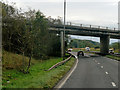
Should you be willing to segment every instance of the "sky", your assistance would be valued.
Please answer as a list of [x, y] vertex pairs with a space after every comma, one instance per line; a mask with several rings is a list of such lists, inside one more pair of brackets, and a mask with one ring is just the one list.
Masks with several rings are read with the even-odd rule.
[[[104, 26], [112, 28], [117, 28], [118, 26], [118, 1], [120, 0], [66, 0], [67, 2], [66, 18], [66, 22], [69, 22], [81, 24], [87, 24]], [[62, 21], [63, 19], [63, 1], [65, 0], [8, 0], [2, 0], [8, 3], [15, 2], [16, 2], [16, 6], [17, 8], [21, 8], [25, 11], [29, 9], [29, 8], [37, 10], [40, 10], [46, 17], [51, 16], [53, 18], [57, 18], [58, 16], [62, 17]], [[100, 41], [99, 38], [94, 37], [76, 36], [73, 35], [70, 37], [75, 38], [82, 39], [86, 39], [95, 41], [99, 42]], [[111, 38], [110, 43], [116, 42], [119, 40], [113, 39], [112, 40]]]

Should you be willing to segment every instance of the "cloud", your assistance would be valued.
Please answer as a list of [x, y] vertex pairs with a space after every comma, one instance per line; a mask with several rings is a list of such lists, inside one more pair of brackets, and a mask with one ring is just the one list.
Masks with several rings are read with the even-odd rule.
[[[118, 1], [120, 0], [66, 0], [67, 2], [67, 12], [66, 21], [70, 21], [74, 23], [85, 24], [99, 25], [111, 27], [117, 27], [118, 17]], [[65, 0], [9, 0], [9, 2], [16, 2], [17, 7], [21, 7], [26, 10], [29, 8], [27, 7], [31, 7], [31, 9], [36, 9], [36, 10], [40, 9], [46, 16], [46, 17], [50, 16], [54, 18], [57, 18], [59, 16], [63, 18], [63, 1]], [[88, 39], [91, 37], [83, 37], [83, 39]], [[99, 39], [92, 38], [92, 39], [97, 41]], [[110, 41], [113, 42], [117, 40], [115, 40]]]
[[[119, 0], [66, 0], [66, 2], [119, 2]], [[19, 2], [63, 2], [65, 0], [9, 0], [11, 2], [12, 1], [17, 2], [21, 1]]]

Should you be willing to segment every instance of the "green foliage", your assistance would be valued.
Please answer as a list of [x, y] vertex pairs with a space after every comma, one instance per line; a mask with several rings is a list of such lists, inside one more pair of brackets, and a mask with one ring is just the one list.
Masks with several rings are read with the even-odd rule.
[[107, 55], [106, 56], [106, 57], [117, 60], [120, 60], [120, 57], [119, 56]]
[[74, 39], [70, 42], [70, 46], [69, 47], [77, 48], [81, 48], [90, 47], [90, 48], [99, 47], [99, 43], [97, 42], [96, 42], [89, 40], [82, 40]]
[[120, 44], [117, 42], [113, 43], [109, 46], [112, 48], [116, 49], [120, 49]]
[[49, 19], [45, 17], [43, 13], [42, 13], [38, 10], [39, 11], [32, 10], [26, 11], [28, 12], [23, 12], [22, 9], [19, 10], [14, 7], [14, 5], [10, 5], [3, 3], [2, 4], [2, 23], [3, 30], [2, 34], [3, 38], [2, 37], [3, 44], [3, 48], [8, 51], [19, 54], [23, 54], [21, 55], [26, 56], [37, 58], [40, 59], [46, 59], [50, 57], [48, 56], [59, 56], [60, 50], [60, 41], [59, 37], [54, 34], [49, 33], [48, 28], [49, 28], [49, 24], [47, 23], [53, 23], [54, 21], [59, 23], [61, 22], [60, 19], [56, 19], [52, 21], [49, 21]]
[[[2, 76], [2, 83], [3, 88], [53, 88], [53, 87], [64, 75], [69, 70], [73, 64], [75, 60], [73, 57], [69, 62], [66, 62], [65, 64], [58, 67], [50, 71], [43, 71], [47, 69], [48, 69], [55, 64], [63, 60], [61, 59], [63, 58], [59, 58], [55, 57], [57, 58], [52, 58], [48, 60], [32, 60], [33, 65], [32, 65], [30, 69], [30, 73], [28, 74], [24, 74], [14, 69], [10, 70], [4, 70]], [[21, 58], [23, 57], [20, 54], [19, 57], [15, 54], [12, 54], [12, 57]], [[8, 54], [5, 56], [6, 58], [9, 53], [11, 56], [11, 53], [7, 52]], [[12, 58], [14, 62], [14, 60], [16, 58]], [[8, 80], [9, 82], [9, 83], [7, 82]], [[12, 60], [11, 61], [12, 63]]]

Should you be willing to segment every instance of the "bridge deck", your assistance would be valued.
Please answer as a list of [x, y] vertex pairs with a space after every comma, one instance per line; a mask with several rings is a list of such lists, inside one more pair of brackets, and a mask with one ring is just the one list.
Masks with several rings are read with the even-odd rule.
[[[65, 34], [77, 35], [92, 36], [96, 37], [100, 37], [104, 35], [110, 35], [111, 38], [120, 39], [120, 31], [119, 30], [115, 30], [114, 28], [114, 30], [106, 28], [107, 29], [103, 28], [99, 28], [101, 27], [96, 28], [91, 26], [89, 27], [78, 26], [74, 25], [75, 26], [71, 25], [65, 25], [65, 31], [67, 33]], [[51, 25], [50, 26], [49, 30], [54, 32], [59, 33], [62, 29], [63, 31], [64, 29], [63, 29], [64, 25], [53, 24]]]

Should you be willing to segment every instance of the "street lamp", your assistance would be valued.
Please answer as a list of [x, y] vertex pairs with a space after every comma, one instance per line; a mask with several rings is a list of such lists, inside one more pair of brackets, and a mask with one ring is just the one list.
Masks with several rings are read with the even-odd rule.
[[[120, 30], [120, 0], [118, 3], [118, 30]], [[118, 53], [120, 53], [120, 39], [118, 39]]]
[[64, 40], [64, 58], [65, 56], [65, 28], [66, 16], [66, 0], [64, 0], [64, 36], [63, 34], [64, 38], [63, 36]]

